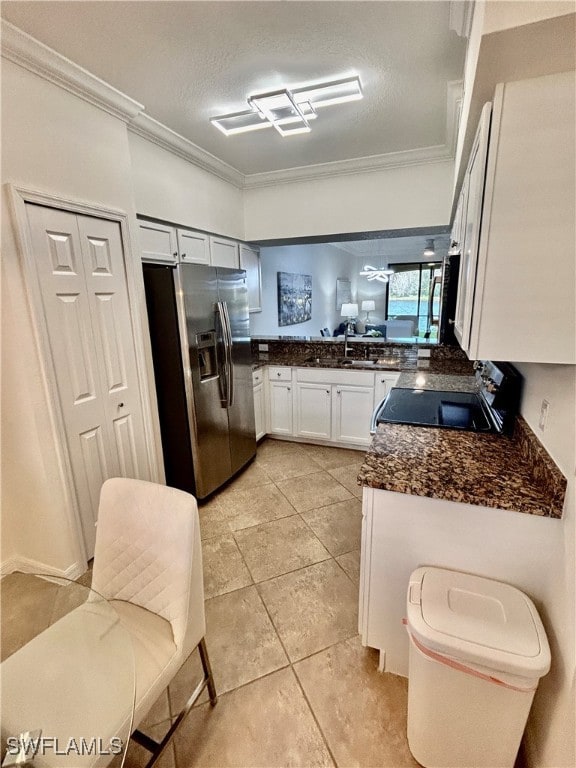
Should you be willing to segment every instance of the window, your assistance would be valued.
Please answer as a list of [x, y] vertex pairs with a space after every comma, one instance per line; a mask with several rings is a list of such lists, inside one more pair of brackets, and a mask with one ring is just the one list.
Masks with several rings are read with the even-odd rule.
[[414, 322], [415, 334], [423, 338], [438, 339], [438, 323], [440, 304], [442, 263], [438, 262], [426, 263], [391, 264], [389, 268], [394, 270], [394, 274], [390, 276], [387, 294], [386, 319], [410, 320]]

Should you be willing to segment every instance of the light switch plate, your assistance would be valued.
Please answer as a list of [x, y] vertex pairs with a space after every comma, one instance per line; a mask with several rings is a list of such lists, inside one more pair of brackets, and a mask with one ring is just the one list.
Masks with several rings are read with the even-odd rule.
[[550, 403], [545, 399], [542, 400], [538, 427], [541, 431], [545, 430], [549, 409]]
[[420, 348], [417, 350], [417, 354], [418, 358], [430, 358], [431, 356], [431, 350], [428, 348]]
[[262, 343], [261, 342], [258, 346], [258, 351], [261, 352], [268, 352], [269, 348], [268, 344]]

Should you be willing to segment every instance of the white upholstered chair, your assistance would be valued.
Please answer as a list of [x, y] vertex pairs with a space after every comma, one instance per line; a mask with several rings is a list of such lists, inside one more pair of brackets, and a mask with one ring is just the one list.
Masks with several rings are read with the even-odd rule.
[[157, 761], [178, 726], [207, 686], [212, 705], [216, 705], [217, 697], [205, 644], [205, 623], [201, 544], [197, 504], [194, 497], [180, 490], [144, 481], [114, 477], [105, 482], [101, 490], [92, 583], [92, 588], [111, 603], [131, 637], [134, 651], [136, 687], [133, 727], [137, 728], [160, 694], [165, 689], [188, 656], [198, 647], [204, 675], [163, 740], [157, 743], [136, 729], [131, 737], [153, 753], [147, 768]]
[[[205, 623], [201, 547], [197, 503], [193, 496], [172, 488], [133, 479], [115, 478], [105, 481], [101, 491], [91, 598], [55, 623], [8, 658], [1, 666], [2, 691], [11, 695], [2, 701], [2, 728], [9, 736], [41, 727], [44, 736], [53, 736], [64, 744], [69, 737], [100, 736], [108, 744], [111, 737], [124, 738], [128, 734], [152, 753], [147, 768], [156, 763], [175, 731], [206, 686], [213, 706], [217, 698], [204, 641]], [[135, 729], [189, 655], [198, 646], [204, 675], [160, 744]], [[74, 764], [75, 768], [99, 768], [109, 764], [113, 756], [105, 754], [83, 754]], [[62, 768], [62, 758], [52, 751], [35, 757], [33, 765]], [[117, 628], [123, 641], [116, 646]], [[106, 664], [106, 674], [100, 674], [101, 665]], [[128, 693], [135, 688], [134, 700]], [[95, 730], [85, 734], [87, 726]]]

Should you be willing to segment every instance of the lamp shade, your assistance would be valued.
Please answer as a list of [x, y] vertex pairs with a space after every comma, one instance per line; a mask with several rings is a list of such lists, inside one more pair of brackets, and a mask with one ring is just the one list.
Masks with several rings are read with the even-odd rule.
[[361, 307], [362, 311], [370, 312], [375, 310], [375, 301], [371, 300], [367, 300], [362, 302]]
[[341, 309], [341, 317], [356, 317], [358, 314], [358, 303], [343, 303]]

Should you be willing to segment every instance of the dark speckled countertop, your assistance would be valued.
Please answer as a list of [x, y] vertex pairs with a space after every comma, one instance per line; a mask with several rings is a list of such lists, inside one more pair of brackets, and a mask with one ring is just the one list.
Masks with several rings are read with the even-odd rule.
[[411, 425], [380, 424], [366, 457], [358, 478], [359, 484], [379, 489], [531, 514], [558, 518], [562, 516], [566, 480], [523, 419], [518, 418], [514, 435], [510, 437]]

